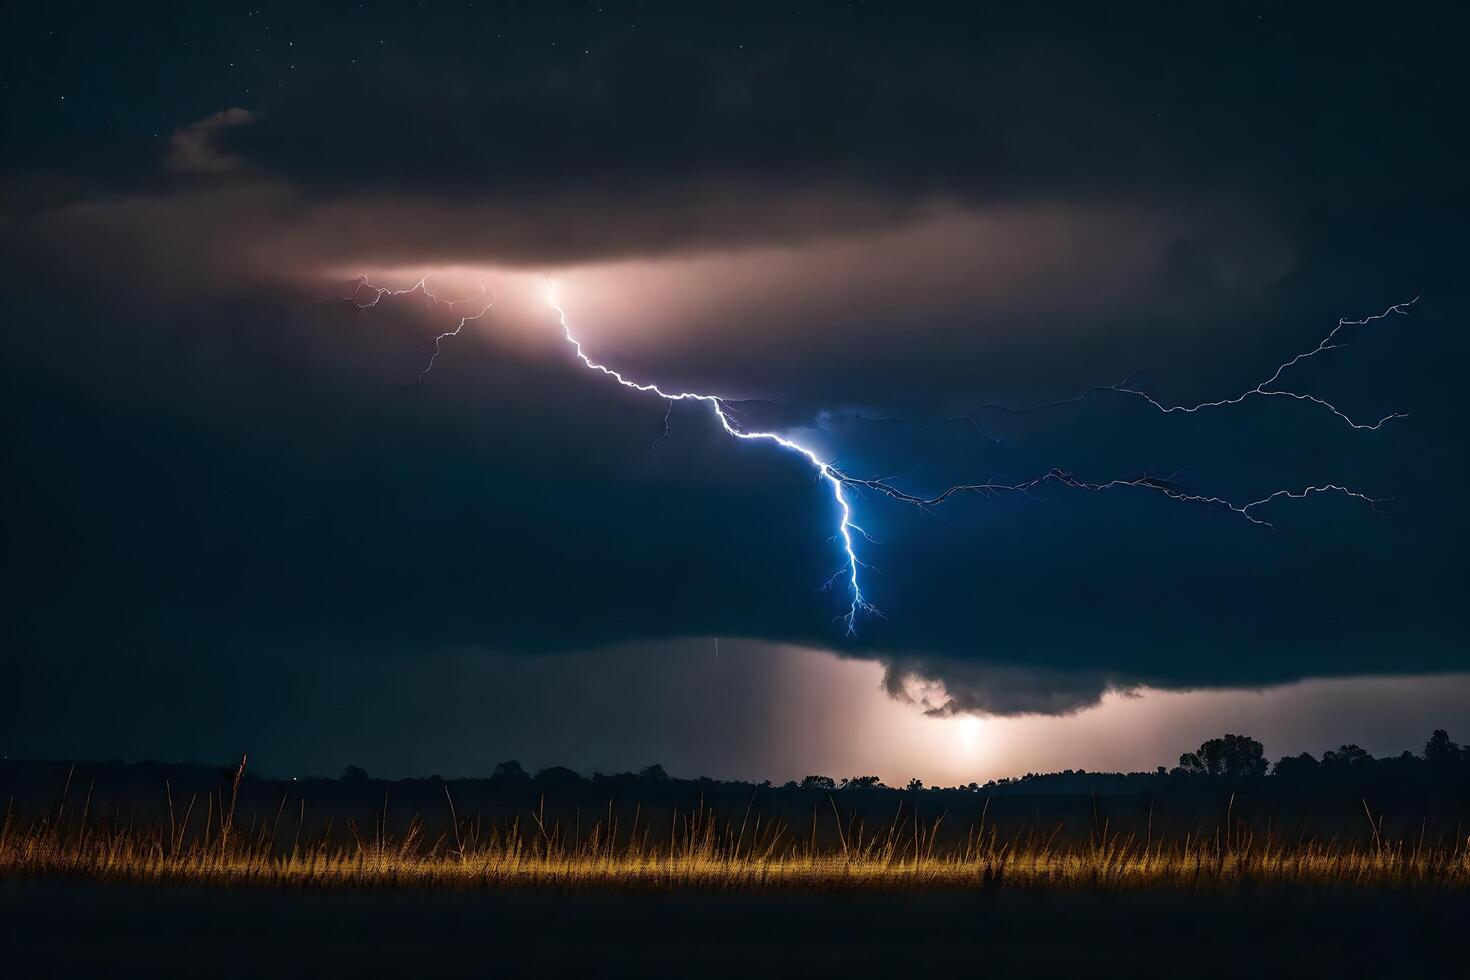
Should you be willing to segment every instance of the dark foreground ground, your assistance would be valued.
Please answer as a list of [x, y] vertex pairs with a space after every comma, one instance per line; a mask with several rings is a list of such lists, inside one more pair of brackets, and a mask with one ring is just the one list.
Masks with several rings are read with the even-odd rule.
[[48, 881], [0, 881], [0, 977], [420, 977], [441, 976], [896, 977], [931, 971], [1071, 977], [1264, 976], [1398, 977], [1460, 975], [1467, 961], [1466, 923], [1470, 923], [1470, 895], [1414, 891], [1283, 889], [1229, 893], [1008, 891], [957, 893], [743, 893], [300, 891]]

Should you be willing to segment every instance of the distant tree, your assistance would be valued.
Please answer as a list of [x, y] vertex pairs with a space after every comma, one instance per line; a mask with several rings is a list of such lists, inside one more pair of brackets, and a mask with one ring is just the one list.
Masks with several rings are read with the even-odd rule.
[[515, 760], [506, 760], [495, 766], [491, 778], [496, 779], [519, 781], [529, 781], [531, 777], [519, 762]]
[[669, 777], [662, 765], [656, 763], [639, 769], [638, 776], [641, 779], [651, 781], [668, 781]]
[[1273, 776], [1297, 779], [1309, 775], [1317, 770], [1319, 766], [1318, 762], [1311, 754], [1304, 752], [1296, 756], [1284, 756], [1274, 766], [1272, 770]]
[[872, 775], [865, 776], [854, 776], [843, 780], [840, 788], [847, 789], [883, 788], [880, 777]]
[[365, 769], [355, 765], [349, 765], [344, 768], [339, 781], [346, 783], [363, 783], [369, 781], [369, 776]]
[[807, 775], [801, 782], [801, 788], [806, 789], [833, 790], [836, 786], [836, 781], [831, 777], [819, 775]]
[[553, 784], [578, 782], [583, 779], [576, 771], [560, 766], [551, 766], [538, 771], [534, 777], [536, 782]]
[[1438, 767], [1454, 765], [1461, 760], [1461, 747], [1450, 740], [1446, 730], [1434, 730], [1424, 749], [1424, 758], [1426, 762]]
[[1227, 734], [1222, 737], [1208, 740], [1202, 744], [1196, 752], [1186, 752], [1180, 756], [1180, 769], [1189, 774], [1196, 775], [1239, 777], [1264, 775], [1268, 767], [1261, 742], [1247, 736]]
[[907, 791], [920, 791], [924, 789], [924, 784], [919, 778], [915, 777], [910, 779], [906, 787]]
[[1322, 766], [1334, 768], [1366, 765], [1374, 761], [1370, 753], [1355, 744], [1341, 745], [1338, 749], [1325, 751], [1321, 761]]

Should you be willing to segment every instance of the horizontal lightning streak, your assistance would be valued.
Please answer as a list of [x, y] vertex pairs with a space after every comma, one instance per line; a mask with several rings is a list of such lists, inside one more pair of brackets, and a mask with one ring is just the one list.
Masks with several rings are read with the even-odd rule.
[[[1380, 313], [1354, 320], [1342, 318], [1314, 348], [1296, 354], [1278, 366], [1267, 379], [1236, 395], [1192, 405], [1163, 403], [1144, 389], [1130, 386], [1131, 377], [1117, 384], [1092, 386], [1076, 396], [1018, 408], [992, 403], [980, 406], [962, 416], [942, 418], [920, 425], [963, 421], [975, 427], [978, 433], [992, 442], [999, 441], [979, 428], [976, 417], [988, 412], [1020, 415], [1080, 403], [1094, 394], [1109, 391], [1138, 397], [1159, 412], [1191, 414], [1208, 409], [1236, 405], [1254, 397], [1283, 397], [1320, 406], [1355, 430], [1376, 431], [1390, 421], [1408, 417], [1406, 413], [1393, 412], [1373, 422], [1358, 422], [1331, 402], [1319, 396], [1275, 387], [1284, 372], [1302, 362], [1343, 345], [1337, 342], [1338, 335], [1345, 327], [1366, 325], [1396, 315], [1407, 315], [1420, 296], [1406, 302], [1395, 304]], [[891, 417], [872, 421], [903, 423], [908, 421]]]
[[1270, 397], [1285, 397], [1321, 406], [1355, 430], [1377, 430], [1389, 421], [1407, 417], [1406, 413], [1391, 413], [1371, 423], [1354, 421], [1351, 417], [1330, 402], [1318, 396], [1274, 387], [1284, 372], [1302, 362], [1339, 346], [1335, 341], [1341, 330], [1348, 326], [1360, 326], [1395, 315], [1406, 315], [1420, 297], [1416, 297], [1410, 301], [1393, 305], [1381, 313], [1355, 320], [1340, 318], [1330, 332], [1313, 349], [1297, 354], [1278, 366], [1270, 377], [1238, 395], [1228, 398], [1205, 402], [1190, 406], [1181, 404], [1165, 405], [1142, 389], [1127, 387], [1127, 381], [1111, 388], [1116, 391], [1140, 397], [1153, 407], [1164, 413], [1194, 413], [1206, 409], [1238, 404], [1253, 396]]
[[1274, 527], [1271, 523], [1254, 515], [1253, 510], [1279, 498], [1303, 499], [1313, 494], [1338, 493], [1368, 503], [1375, 508], [1386, 501], [1344, 486], [1332, 484], [1310, 486], [1297, 490], [1277, 490], [1260, 499], [1241, 505], [1221, 497], [1188, 493], [1172, 482], [1147, 475], [1139, 477], [1098, 482], [1085, 481], [1070, 473], [1056, 468], [1017, 484], [981, 483], [952, 486], [936, 496], [926, 498], [903, 491], [883, 481], [863, 479], [842, 475], [845, 483], [874, 491], [898, 501], [920, 507], [932, 507], [960, 494], [978, 494], [984, 496], [997, 496], [1004, 493], [1025, 493], [1047, 483], [1054, 483], [1075, 489], [1097, 492], [1118, 488], [1138, 488], [1150, 490], [1176, 501], [1223, 508], [1240, 515], [1255, 525]]

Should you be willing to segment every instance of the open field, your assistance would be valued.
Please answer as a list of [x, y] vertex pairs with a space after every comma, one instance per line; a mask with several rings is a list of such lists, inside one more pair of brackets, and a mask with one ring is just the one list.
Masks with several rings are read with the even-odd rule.
[[[1242, 795], [1210, 780], [1147, 780], [1142, 795], [1001, 794], [869, 792], [795, 793], [680, 781], [618, 784], [630, 796], [594, 809], [585, 797], [607, 785], [420, 781], [298, 784], [182, 767], [12, 766], [4, 790], [13, 797], [0, 828], [0, 965], [15, 976], [284, 977], [361, 976], [889, 976], [916, 968], [1108, 977], [1187, 971], [1189, 976], [1356, 976], [1451, 975], [1461, 966], [1463, 922], [1470, 920], [1470, 842], [1459, 832], [1459, 792], [1379, 794], [1394, 808], [1387, 817], [1359, 797], [1342, 807], [1347, 791], [1309, 794], [1316, 811], [1286, 808], [1270, 783], [1241, 782]], [[706, 792], [722, 801], [719, 809], [698, 802]]]
[[1103, 832], [1085, 843], [1058, 843], [1053, 836], [1004, 839], [981, 821], [958, 845], [939, 846], [941, 821], [907, 820], [870, 833], [831, 803], [827, 833], [819, 838], [815, 814], [808, 838], [749, 819], [725, 823], [703, 810], [675, 815], [668, 825], [600, 823], [570, 831], [533, 810], [528, 829], [519, 819], [503, 827], [453, 817], [449, 829], [430, 839], [416, 818], [401, 836], [390, 835], [386, 816], [368, 831], [351, 822], [304, 840], [299, 829], [283, 844], [284, 805], [271, 820], [240, 824], [233, 799], [210, 797], [205, 812], [197, 815], [194, 800], [181, 815], [169, 806], [167, 824], [142, 828], [58, 813], [23, 822], [8, 814], [0, 830], [0, 877], [87, 878], [132, 882], [339, 887], [400, 887], [495, 888], [516, 886], [757, 889], [940, 889], [992, 887], [1215, 889], [1281, 885], [1465, 888], [1470, 885], [1470, 849], [1462, 839], [1448, 845], [1382, 838], [1369, 811], [1364, 818], [1375, 831], [1367, 845], [1257, 837], [1245, 829], [1174, 841]]
[[191, 850], [172, 856], [153, 843], [141, 846], [128, 840], [96, 839], [71, 848], [24, 840], [8, 843], [0, 859], [0, 876], [30, 878], [91, 878], [130, 882], [328, 887], [411, 887], [484, 888], [543, 886], [561, 889], [591, 887], [756, 889], [945, 889], [991, 887], [1215, 890], [1280, 885], [1464, 888], [1470, 885], [1470, 861], [1463, 852], [1431, 851], [1415, 854], [1409, 845], [1393, 845], [1380, 852], [1346, 850], [1329, 846], [1216, 848], [1212, 846], [1144, 848], [1111, 842], [1092, 850], [987, 848], [963, 855], [905, 858], [871, 853], [848, 856], [798, 852], [780, 857], [736, 857], [716, 851], [599, 854], [591, 851], [538, 853], [536, 848], [515, 844], [458, 852], [417, 852], [398, 846], [308, 850], [287, 855]]

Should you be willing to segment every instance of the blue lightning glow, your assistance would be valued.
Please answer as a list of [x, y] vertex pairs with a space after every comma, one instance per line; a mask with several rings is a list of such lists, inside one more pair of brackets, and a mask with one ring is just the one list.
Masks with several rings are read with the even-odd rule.
[[657, 385], [631, 381], [619, 372], [592, 359], [572, 332], [564, 310], [557, 302], [554, 283], [547, 282], [547, 303], [556, 313], [565, 338], [574, 350], [577, 357], [586, 367], [610, 377], [625, 387], [656, 395], [672, 403], [680, 401], [698, 401], [709, 405], [723, 429], [736, 439], [770, 442], [805, 458], [830, 488], [840, 516], [837, 532], [845, 558], [844, 564], [827, 584], [845, 577], [849, 585], [850, 603], [848, 611], [842, 618], [849, 636], [855, 634], [858, 613], [877, 614], [878, 610], [865, 600], [859, 577], [860, 562], [854, 547], [854, 533], [867, 537], [867, 533], [852, 520], [852, 509], [845, 488], [850, 481], [848, 477], [817, 456], [815, 452], [778, 433], [743, 430], [731, 417], [720, 396], [696, 392], [667, 392]]
[[[592, 359], [572, 332], [564, 309], [557, 303], [554, 283], [547, 282], [546, 301], [556, 314], [565, 338], [582, 364], [588, 368], [612, 378], [621, 385], [641, 392], [654, 394], [673, 404], [680, 401], [698, 401], [709, 405], [724, 430], [733, 437], [749, 441], [768, 441], [805, 458], [831, 490], [840, 515], [836, 536], [842, 547], [844, 563], [827, 584], [843, 579], [849, 584], [849, 609], [842, 617], [848, 635], [855, 634], [858, 614], [880, 615], [879, 611], [866, 601], [859, 578], [859, 570], [862, 564], [855, 551], [854, 534], [869, 537], [852, 519], [852, 508], [845, 489], [847, 478], [809, 449], [778, 433], [745, 431], [735, 422], [718, 396], [694, 392], [668, 392], [656, 385], [632, 381], [619, 372]], [[427, 289], [426, 277], [421, 278], [410, 287], [396, 290], [376, 286], [361, 276], [345, 299], [357, 311], [373, 307], [386, 298], [420, 293], [432, 304], [453, 308], [469, 300], [450, 301], [439, 298]], [[434, 336], [434, 352], [418, 377], [422, 379], [435, 365], [442, 340], [459, 335], [467, 323], [485, 315], [494, 303], [488, 301], [477, 313], [460, 317], [454, 328]], [[367, 302], [361, 300], [365, 292], [372, 296]], [[489, 295], [482, 286], [479, 297]]]
[[[1093, 492], [1124, 488], [1149, 490], [1172, 500], [1227, 511], [1263, 528], [1273, 526], [1253, 511], [1279, 499], [1304, 499], [1311, 495], [1338, 494], [1368, 503], [1374, 510], [1385, 501], [1344, 485], [1328, 484], [1276, 490], [1243, 505], [1221, 497], [1187, 492], [1172, 481], [1148, 475], [1093, 483], [1056, 467], [1038, 476], [1012, 485], [992, 482], [955, 485], [934, 496], [921, 496], [902, 490], [888, 480], [857, 478], [824, 461], [811, 449], [777, 432], [744, 430], [719, 395], [689, 391], [666, 391], [657, 384], [638, 382], [592, 358], [572, 331], [566, 312], [557, 300], [554, 282], [546, 282], [546, 302], [556, 316], [565, 339], [584, 367], [613, 379], [621, 386], [667, 400], [670, 412], [677, 401], [706, 403], [725, 432], [739, 440], [769, 442], [805, 459], [830, 490], [839, 515], [835, 537], [842, 544], [843, 564], [822, 588], [845, 580], [849, 595], [848, 611], [841, 617], [848, 635], [854, 635], [859, 614], [882, 615], [865, 597], [860, 580], [861, 561], [855, 548], [855, 536], [873, 540], [854, 520], [849, 490], [865, 490], [926, 510], [964, 493], [991, 496], [1010, 493], [1026, 494], [1047, 483]], [[1337, 348], [1336, 337], [1344, 326], [1365, 324], [1395, 314], [1406, 314], [1416, 300], [1393, 306], [1383, 313], [1360, 320], [1342, 320], [1314, 349], [1297, 355], [1281, 365], [1267, 380], [1232, 398], [1192, 405], [1164, 405], [1142, 390], [1120, 385], [1098, 386], [1073, 399], [1014, 411], [1026, 411], [1082, 401], [1094, 391], [1111, 390], [1140, 397], [1159, 411], [1191, 413], [1210, 408], [1237, 404], [1253, 396], [1281, 396], [1321, 405], [1355, 429], [1376, 430], [1391, 419], [1405, 417], [1395, 412], [1372, 424], [1355, 422], [1332, 404], [1319, 397], [1273, 387], [1285, 370], [1326, 350]], [[428, 291], [424, 277], [407, 289], [393, 290], [377, 287], [361, 277], [347, 299], [357, 312], [376, 305], [385, 297], [421, 293], [432, 304], [453, 308], [470, 300], [446, 301]], [[434, 352], [418, 378], [428, 375], [438, 357], [442, 340], [458, 335], [467, 323], [485, 315], [494, 303], [490, 300], [476, 313], [460, 317], [454, 328], [434, 336]], [[360, 300], [364, 290], [373, 296], [367, 303]], [[971, 423], [982, 408], [965, 416]], [[482, 286], [478, 299], [490, 295]]]

